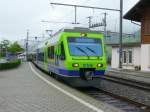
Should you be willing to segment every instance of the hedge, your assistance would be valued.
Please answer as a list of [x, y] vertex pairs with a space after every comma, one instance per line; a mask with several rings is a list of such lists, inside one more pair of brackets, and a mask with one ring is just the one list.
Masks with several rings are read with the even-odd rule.
[[0, 63], [0, 70], [10, 69], [18, 67], [21, 63], [21, 60], [15, 60], [17, 61], [12, 61], [5, 63]]

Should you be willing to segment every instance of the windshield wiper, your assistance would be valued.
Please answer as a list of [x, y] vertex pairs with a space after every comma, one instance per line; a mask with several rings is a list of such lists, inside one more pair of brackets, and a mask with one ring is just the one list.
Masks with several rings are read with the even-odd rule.
[[[88, 47], [86, 47], [87, 49], [96, 55], [98, 54], [95, 52], [95, 51]], [[99, 56], [96, 57], [99, 59]]]
[[75, 47], [83, 53], [89, 58], [88, 54], [82, 49], [78, 47]]
[[87, 49], [96, 55], [98, 54], [95, 52], [95, 51], [88, 47], [86, 47]]

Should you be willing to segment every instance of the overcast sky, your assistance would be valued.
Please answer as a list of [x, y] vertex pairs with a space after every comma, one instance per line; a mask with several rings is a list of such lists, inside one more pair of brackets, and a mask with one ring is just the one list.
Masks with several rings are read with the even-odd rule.
[[[73, 26], [70, 24], [42, 23], [41, 20], [58, 21], [64, 21], [73, 22], [74, 18], [74, 9], [71, 7], [56, 6], [52, 6], [51, 7], [50, 2], [64, 3], [72, 4], [76, 4], [92, 6], [103, 7], [111, 8], [115, 8], [119, 9], [119, 0], [0, 0], [0, 40], [4, 39], [15, 40], [20, 40], [26, 37], [26, 30], [29, 29], [30, 31], [30, 36], [42, 36], [43, 32], [44, 34], [46, 29], [51, 29], [55, 31], [65, 26]], [[88, 25], [88, 21], [86, 17], [89, 16], [93, 16], [93, 18], [92, 23], [101, 21], [103, 15], [102, 13], [106, 12], [108, 13], [107, 18], [107, 20], [108, 24], [107, 29], [113, 31], [118, 31], [119, 21], [119, 13], [117, 12], [104, 11], [98, 10], [88, 9], [78, 8], [77, 11], [77, 18], [81, 25], [87, 27]], [[132, 24], [128, 21], [125, 21], [124, 28], [124, 32], [127, 33], [132, 33], [136, 31], [139, 27]], [[140, 0], [124, 0], [124, 14], [139, 1]], [[103, 28], [98, 28], [101, 29]]]

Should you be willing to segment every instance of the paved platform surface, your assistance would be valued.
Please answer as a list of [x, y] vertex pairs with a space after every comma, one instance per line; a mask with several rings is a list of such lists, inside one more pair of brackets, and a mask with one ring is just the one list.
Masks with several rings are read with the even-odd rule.
[[[121, 112], [121, 111], [108, 105], [98, 101], [77, 91], [76, 90], [65, 85], [59, 82], [47, 75], [36, 69], [33, 65], [30, 68], [29, 63], [23, 63], [19, 68], [6, 71], [1, 71], [0, 74], [0, 112], [97, 112]], [[61, 87], [65, 92], [60, 91]], [[40, 74], [41, 75], [38, 77], [36, 73]], [[43, 80], [39, 78], [41, 76]], [[67, 94], [64, 93], [67, 91]], [[51, 85], [49, 84], [53, 84], [53, 86]]]
[[141, 82], [150, 84], [150, 72], [139, 71], [129, 70], [116, 69], [108, 68], [106, 72], [106, 75], [108, 75], [120, 77], [127, 79], [129, 79]]

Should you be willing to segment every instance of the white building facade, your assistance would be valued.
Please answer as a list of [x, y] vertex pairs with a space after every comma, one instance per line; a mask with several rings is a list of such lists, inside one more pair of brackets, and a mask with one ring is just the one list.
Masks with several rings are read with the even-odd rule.
[[[129, 44], [124, 46], [123, 49], [123, 53], [122, 60], [123, 64], [122, 64], [124, 69], [134, 69], [139, 66], [139, 69], [140, 67], [142, 71], [146, 71], [150, 72], [150, 0], [140, 0], [124, 17], [124, 18], [132, 21], [140, 22], [141, 24], [141, 40], [140, 45], [134, 44], [135, 43], [130, 43], [130, 46]], [[118, 68], [119, 66], [119, 53], [118, 51], [119, 47], [112, 46], [112, 68]]]
[[[148, 71], [150, 72], [150, 44], [145, 44], [135, 43], [131, 43], [129, 44], [124, 44], [123, 48], [122, 57], [122, 68], [125, 69], [131, 69], [135, 70]], [[112, 52], [111, 67], [114, 68], [119, 68], [119, 44], [117, 45], [112, 45]]]
[[[122, 59], [122, 68], [125, 69], [135, 69], [137, 70], [141, 68], [141, 45], [138, 43], [134, 43], [132, 44], [127, 44], [123, 46]], [[119, 45], [112, 45], [112, 54], [111, 67], [114, 68], [119, 68]]]

